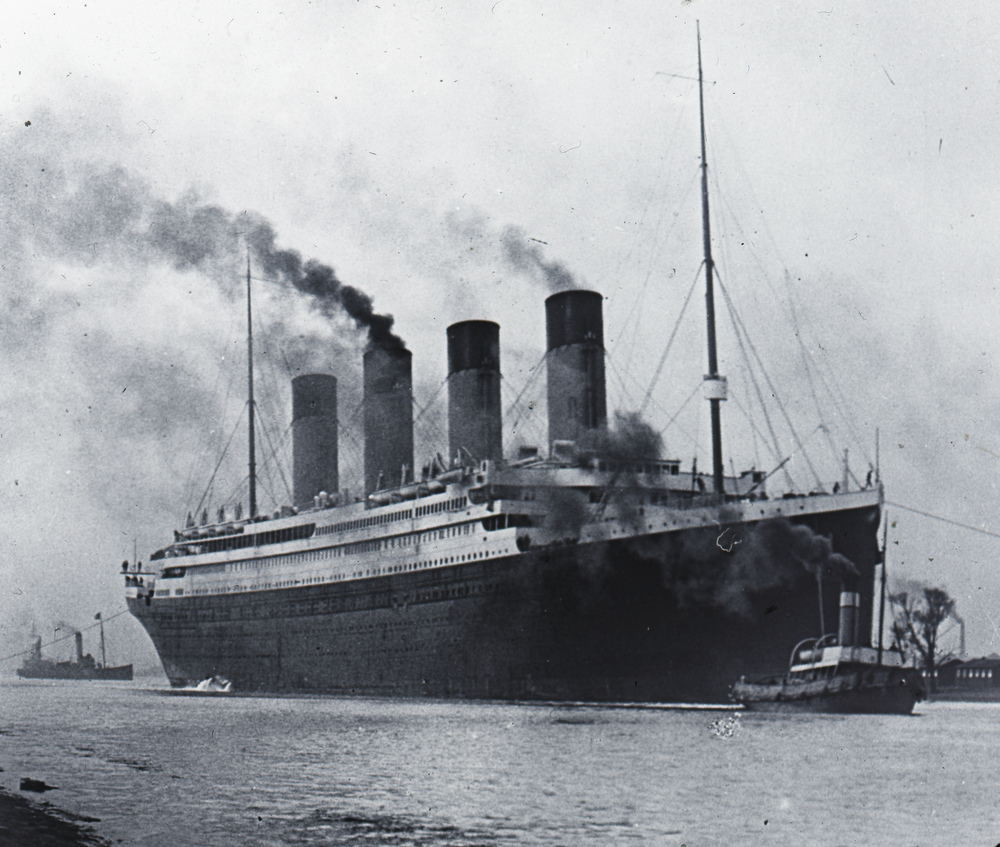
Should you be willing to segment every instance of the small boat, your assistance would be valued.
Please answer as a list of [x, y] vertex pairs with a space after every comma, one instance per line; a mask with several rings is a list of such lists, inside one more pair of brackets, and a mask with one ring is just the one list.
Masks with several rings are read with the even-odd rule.
[[840, 597], [839, 633], [804, 640], [793, 648], [787, 673], [754, 681], [740, 680], [732, 686], [731, 698], [751, 711], [880, 714], [911, 714], [915, 703], [925, 698], [923, 676], [917, 668], [905, 666], [901, 654], [883, 650], [881, 642], [877, 648], [859, 645], [857, 628], [859, 593], [842, 590]]
[[82, 632], [75, 632], [75, 660], [55, 662], [42, 657], [42, 638], [36, 636], [30, 654], [17, 671], [17, 675], [22, 678], [33, 679], [109, 680], [122, 680], [127, 681], [133, 679], [133, 665], [107, 666], [106, 655], [102, 620], [101, 627], [101, 636], [102, 662], [98, 663], [90, 654], [84, 654]]

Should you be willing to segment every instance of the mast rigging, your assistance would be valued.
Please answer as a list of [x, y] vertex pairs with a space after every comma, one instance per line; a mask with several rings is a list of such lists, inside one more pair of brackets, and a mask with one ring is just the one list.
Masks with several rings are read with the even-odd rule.
[[253, 371], [253, 345], [252, 322], [251, 285], [250, 255], [248, 246], [247, 253], [247, 271], [246, 275], [247, 291], [247, 331], [248, 365], [248, 443], [249, 448], [248, 459], [249, 499], [249, 517], [251, 521], [257, 515], [256, 490], [255, 422], [254, 380]]
[[716, 341], [713, 273], [714, 265], [711, 250], [709, 211], [703, 79], [700, 38], [700, 24], [696, 24], [698, 45], [698, 76], [700, 117], [702, 214], [704, 259], [706, 279], [706, 311], [708, 354], [708, 373], [704, 379], [705, 395], [710, 403], [713, 461], [713, 479], [715, 494], [724, 495], [724, 474], [721, 431], [721, 401], [726, 400], [726, 381], [718, 372]]

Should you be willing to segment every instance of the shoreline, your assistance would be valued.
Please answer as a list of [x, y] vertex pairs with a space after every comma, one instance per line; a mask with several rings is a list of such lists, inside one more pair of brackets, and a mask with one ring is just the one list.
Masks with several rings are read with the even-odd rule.
[[43, 801], [36, 801], [0, 787], [0, 845], [31, 845], [35, 847], [110, 847], [111, 842], [96, 833], [89, 824], [99, 820], [75, 815]]

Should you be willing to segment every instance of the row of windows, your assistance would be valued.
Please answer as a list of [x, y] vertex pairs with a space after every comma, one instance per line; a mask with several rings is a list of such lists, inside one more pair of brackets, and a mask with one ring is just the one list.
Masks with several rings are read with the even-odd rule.
[[[254, 570], [360, 554], [376, 552], [470, 534], [474, 531], [474, 523], [466, 523], [422, 532], [346, 544], [323, 549], [281, 556], [267, 557], [231, 563], [224, 567], [227, 572]], [[198, 569], [199, 576], [209, 572], [207, 568], [218, 568], [222, 566], [206, 566]]]
[[465, 496], [458, 498], [453, 498], [449, 500], [417, 507], [416, 514], [418, 517], [430, 514], [460, 509], [464, 508], [467, 504], [467, 500]]
[[601, 460], [596, 463], [597, 471], [613, 471], [620, 470], [628, 473], [658, 475], [679, 475], [679, 463], [665, 463], [657, 462], [620, 465], [616, 463]]
[[315, 534], [320, 535], [339, 533], [376, 526], [386, 525], [401, 520], [410, 520], [416, 517], [464, 508], [467, 504], [467, 497], [461, 497], [417, 507], [416, 509], [400, 509], [395, 511], [372, 515], [319, 528]]
[[[337, 574], [330, 574], [322, 577], [318, 576], [277, 582], [257, 583], [247, 585], [217, 586], [195, 589], [188, 592], [192, 595], [206, 595], [223, 593], [229, 591], [260, 590], [318, 583], [340, 581], [363, 575], [360, 571], [351, 575]], [[173, 596], [180, 596], [184, 595], [184, 589], [174, 589]], [[168, 597], [170, 592], [166, 591]]]
[[[194, 596], [230, 592], [253, 591], [344, 580], [384, 575], [452, 564], [457, 564], [490, 558], [494, 555], [509, 555], [509, 548], [501, 550], [481, 551], [438, 558], [424, 561], [356, 571], [350, 574], [333, 574], [265, 583], [237, 584], [226, 586], [217, 586], [195, 589], [190, 592]], [[173, 596], [182, 596], [185, 589], [174, 589]]]
[[957, 678], [967, 679], [971, 678], [984, 679], [992, 679], [993, 675], [992, 669], [970, 669], [966, 668], [957, 670]]
[[408, 520], [414, 518], [413, 509], [403, 509], [398, 511], [372, 515], [362, 518], [321, 527], [317, 530], [316, 534], [321, 535], [345, 532], [375, 526], [388, 524], [401, 520]]
[[277, 530], [271, 530], [263, 533], [228, 535], [215, 538], [202, 540], [196, 545], [172, 547], [167, 553], [173, 556], [180, 556], [211, 552], [215, 552], [253, 547], [304, 539], [311, 537], [315, 528], [314, 522]]

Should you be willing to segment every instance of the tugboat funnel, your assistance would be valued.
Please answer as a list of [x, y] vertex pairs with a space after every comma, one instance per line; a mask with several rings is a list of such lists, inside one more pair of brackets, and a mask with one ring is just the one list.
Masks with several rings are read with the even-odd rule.
[[860, 593], [851, 591], [842, 591], [840, 595], [840, 610], [838, 640], [841, 647], [859, 646], [857, 642], [858, 636], [858, 622], [860, 602]]

